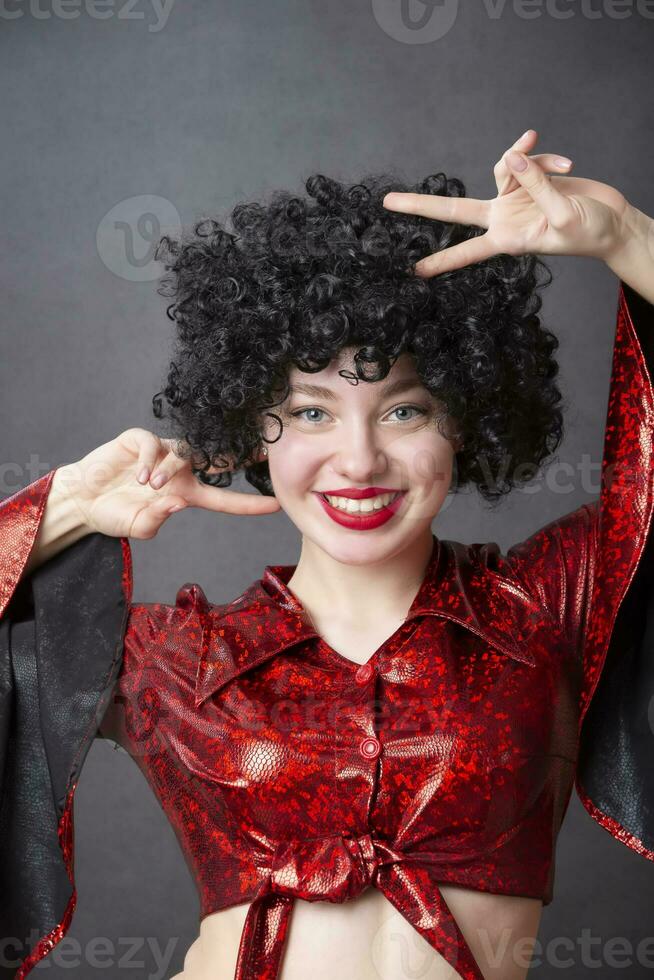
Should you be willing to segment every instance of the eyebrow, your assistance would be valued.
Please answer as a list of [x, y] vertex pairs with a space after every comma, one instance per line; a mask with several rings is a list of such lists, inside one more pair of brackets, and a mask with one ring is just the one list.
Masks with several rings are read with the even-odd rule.
[[[338, 400], [338, 395], [330, 389], [325, 387], [308, 383], [298, 382], [289, 386], [289, 394], [298, 393], [303, 393], [315, 397], [333, 401]], [[418, 387], [423, 387], [422, 383], [417, 379], [400, 379], [382, 387], [381, 392], [381, 397], [388, 397], [395, 394]]]

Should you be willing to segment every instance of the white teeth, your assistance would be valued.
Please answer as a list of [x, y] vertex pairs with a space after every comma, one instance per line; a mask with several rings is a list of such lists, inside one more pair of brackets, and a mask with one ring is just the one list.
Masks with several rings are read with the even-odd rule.
[[352, 514], [365, 513], [376, 511], [387, 505], [392, 501], [396, 499], [400, 492], [380, 494], [374, 497], [365, 498], [358, 500], [330, 495], [324, 495], [331, 505], [336, 508]]

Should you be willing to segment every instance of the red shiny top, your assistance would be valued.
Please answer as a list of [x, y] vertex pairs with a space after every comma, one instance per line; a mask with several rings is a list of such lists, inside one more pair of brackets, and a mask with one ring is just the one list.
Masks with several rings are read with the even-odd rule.
[[652, 508], [653, 393], [621, 292], [616, 355], [610, 395], [601, 499], [550, 523], [503, 556], [495, 543], [466, 545], [436, 538], [424, 579], [404, 622], [362, 666], [339, 654], [317, 635], [309, 618], [287, 585], [295, 566], [273, 566], [228, 606], [211, 605], [198, 584], [181, 587], [175, 604], [133, 605], [126, 632], [123, 668], [102, 730], [133, 754], [169, 817], [200, 889], [201, 917], [238, 903], [251, 902], [238, 956], [236, 980], [277, 977], [293, 900], [344, 902], [375, 886], [465, 978], [484, 978], [438, 887], [442, 881], [489, 892], [552, 899], [555, 843], [575, 780], [581, 718], [599, 675], [613, 618], [644, 543]]
[[[484, 978], [438, 886], [448, 882], [488, 892], [552, 899], [555, 843], [576, 778], [581, 726], [599, 679], [617, 612], [642, 554], [650, 528], [654, 498], [654, 395], [643, 352], [621, 287], [599, 498], [542, 528], [503, 555], [495, 543], [465, 545], [436, 538], [423, 581], [403, 623], [363, 665], [347, 660], [321, 639], [287, 583], [295, 567], [273, 565], [241, 595], [227, 605], [212, 605], [198, 584], [183, 585], [174, 603], [133, 604], [129, 544], [124, 538], [124, 591], [129, 604], [121, 671], [99, 730], [133, 755], [171, 821], [199, 889], [202, 917], [238, 903], [250, 902], [239, 953], [235, 980], [270, 980], [278, 976], [294, 898], [342, 903], [376, 886], [465, 980]], [[0, 557], [0, 614], [15, 587], [39, 525], [52, 473], [7, 502], [4, 516], [13, 546]], [[641, 841], [599, 810], [577, 781], [578, 794], [593, 817], [628, 846], [654, 860]]]

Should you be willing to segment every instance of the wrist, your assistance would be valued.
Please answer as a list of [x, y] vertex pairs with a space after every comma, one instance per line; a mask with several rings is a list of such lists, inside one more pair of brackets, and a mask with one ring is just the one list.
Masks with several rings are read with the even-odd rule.
[[619, 225], [614, 239], [606, 250], [603, 256], [607, 264], [618, 261], [625, 252], [637, 245], [647, 244], [647, 239], [652, 233], [653, 220], [645, 214], [628, 202], [619, 220]]
[[603, 257], [606, 264], [618, 278], [629, 285], [650, 302], [654, 302], [654, 220], [629, 203], [621, 218], [620, 231], [615, 242]]
[[88, 523], [85, 510], [76, 494], [76, 490], [79, 486], [79, 474], [74, 463], [58, 467], [55, 472], [48, 497], [48, 506], [52, 512], [56, 510], [58, 527], [61, 533], [67, 535], [74, 535], [78, 532], [88, 533], [93, 530]]

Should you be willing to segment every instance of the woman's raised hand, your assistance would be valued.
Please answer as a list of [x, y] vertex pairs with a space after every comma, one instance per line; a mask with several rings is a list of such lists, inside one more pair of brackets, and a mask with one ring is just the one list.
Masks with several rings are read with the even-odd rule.
[[[415, 273], [426, 278], [481, 261], [500, 253], [518, 255], [527, 253], [566, 254], [606, 258], [622, 241], [625, 215], [630, 206], [622, 194], [612, 186], [589, 179], [561, 176], [573, 164], [568, 159], [551, 153], [527, 155], [539, 138], [534, 130], [529, 130], [505, 152], [493, 169], [498, 195], [490, 200], [395, 192], [386, 195], [382, 204], [389, 210], [418, 215], [443, 221], [487, 228], [486, 233], [426, 257], [416, 264]], [[527, 164], [521, 171], [515, 161]]]
[[[57, 491], [73, 500], [79, 512], [80, 520], [88, 529], [112, 536], [152, 539], [171, 514], [187, 507], [199, 507], [214, 511], [245, 515], [268, 514], [280, 510], [277, 498], [214, 487], [200, 483], [193, 474], [190, 461], [180, 459], [171, 449], [179, 441], [161, 438], [146, 429], [130, 428], [91, 452], [78, 462], [60, 467], [55, 475]], [[156, 486], [154, 478], [159, 473], [167, 477], [161, 486]]]

